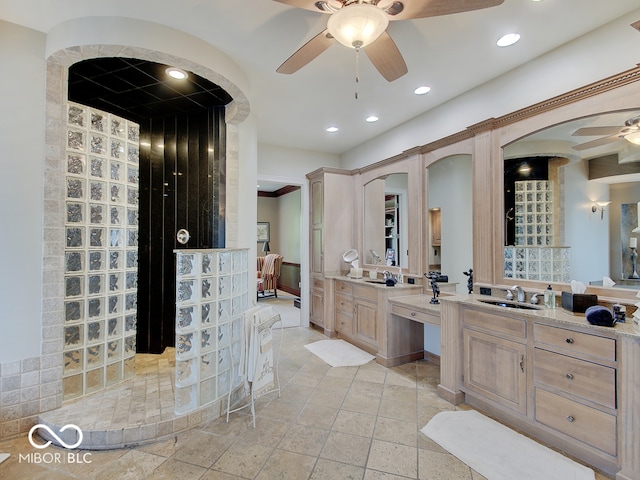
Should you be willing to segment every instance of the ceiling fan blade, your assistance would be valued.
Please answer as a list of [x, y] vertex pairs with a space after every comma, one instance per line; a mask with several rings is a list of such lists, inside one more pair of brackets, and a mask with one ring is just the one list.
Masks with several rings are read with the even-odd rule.
[[572, 145], [572, 149], [579, 151], [585, 150], [605, 145], [618, 141], [621, 138], [616, 135], [615, 135], [605, 137], [573, 146]]
[[587, 127], [581, 128], [572, 133], [572, 136], [606, 136], [617, 135], [620, 131], [622, 127], [606, 126], [602, 126], [598, 127]]
[[[274, 0], [274, 1], [288, 5], [297, 8], [305, 9], [310, 10], [317, 12], [322, 12], [324, 11], [316, 6], [317, 0]], [[328, 13], [330, 12], [325, 12]]]
[[503, 0], [404, 0], [398, 3], [403, 3], [403, 9], [395, 15], [389, 16], [390, 20], [401, 20], [439, 16], [452, 14], [487, 8], [500, 5], [505, 1]]
[[379, 38], [369, 45], [364, 48], [366, 54], [376, 68], [387, 81], [391, 82], [402, 76], [408, 72], [407, 66], [400, 52], [395, 43], [386, 31], [381, 34]]
[[290, 74], [294, 73], [309, 63], [333, 44], [334, 38], [329, 34], [328, 30], [325, 30], [314, 37], [306, 43], [285, 61], [276, 71], [283, 74]]

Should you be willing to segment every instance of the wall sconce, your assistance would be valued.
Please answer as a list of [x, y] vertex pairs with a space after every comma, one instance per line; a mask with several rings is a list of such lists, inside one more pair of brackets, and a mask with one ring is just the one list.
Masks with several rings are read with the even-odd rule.
[[605, 201], [607, 202], [596, 202], [596, 203], [592, 205], [592, 212], [595, 213], [600, 207], [601, 215], [601, 220], [603, 219], [604, 213], [604, 208], [610, 204], [612, 202], [608, 201]]

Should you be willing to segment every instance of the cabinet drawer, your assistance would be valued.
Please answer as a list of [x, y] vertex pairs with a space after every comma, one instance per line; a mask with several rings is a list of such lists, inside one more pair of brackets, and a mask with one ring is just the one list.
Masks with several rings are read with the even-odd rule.
[[610, 361], [616, 361], [616, 343], [615, 339], [608, 338], [574, 331], [562, 328], [539, 324], [534, 324], [533, 334], [535, 342], [547, 344], [573, 352], [600, 358]]
[[312, 288], [317, 289], [324, 289], [324, 282], [322, 279], [316, 278], [312, 278], [312, 283], [311, 281], [312, 287]]
[[353, 287], [353, 294], [356, 298], [374, 303], [377, 303], [377, 299], [378, 291], [375, 287], [366, 287], [357, 285]]
[[353, 294], [352, 293], [352, 287], [350, 283], [340, 281], [336, 281], [335, 284], [335, 290], [336, 292], [345, 293], [349, 295]]
[[352, 315], [342, 312], [336, 312], [335, 319], [335, 327], [336, 331], [349, 337], [353, 335], [353, 319]]
[[335, 293], [335, 307], [336, 311], [339, 311], [351, 314], [353, 311], [353, 298], [351, 295], [347, 295], [339, 293]]
[[553, 429], [568, 435], [580, 441], [596, 448], [613, 456], [616, 456], [616, 417], [609, 414], [581, 404], [539, 388], [535, 389], [535, 417], [537, 421]]
[[473, 310], [464, 310], [464, 321], [465, 325], [472, 326], [487, 330], [493, 334], [501, 333], [509, 336], [523, 339], [526, 338], [526, 323], [524, 320], [507, 317], [490, 313]]
[[400, 316], [419, 322], [440, 325], [440, 319], [439, 315], [434, 315], [428, 314], [423, 312], [400, 306], [396, 305], [391, 305], [391, 313]]
[[616, 372], [614, 368], [608, 367], [541, 349], [534, 348], [534, 381], [554, 387], [568, 393], [572, 394], [613, 409], [616, 409]]

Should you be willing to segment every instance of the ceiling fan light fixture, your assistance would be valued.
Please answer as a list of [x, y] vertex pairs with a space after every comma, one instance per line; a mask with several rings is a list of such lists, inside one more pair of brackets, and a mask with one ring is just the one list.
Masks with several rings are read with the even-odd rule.
[[635, 131], [637, 132], [630, 133], [624, 136], [625, 140], [626, 140], [631, 143], [636, 145], [640, 145], [640, 131]]
[[329, 17], [327, 27], [330, 34], [340, 43], [350, 48], [363, 48], [375, 41], [387, 28], [389, 21], [387, 14], [381, 9], [371, 4], [358, 3], [343, 7]]

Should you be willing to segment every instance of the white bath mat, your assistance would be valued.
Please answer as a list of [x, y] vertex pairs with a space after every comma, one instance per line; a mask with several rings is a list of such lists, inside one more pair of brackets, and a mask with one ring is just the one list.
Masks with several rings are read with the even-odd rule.
[[332, 367], [355, 366], [366, 364], [376, 357], [343, 340], [322, 340], [309, 344], [305, 345], [305, 347]]
[[592, 470], [548, 448], [473, 410], [468, 411], [447, 411], [436, 414], [421, 431], [468, 466], [490, 480], [594, 480], [595, 474]]

